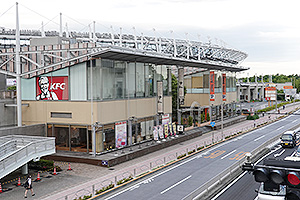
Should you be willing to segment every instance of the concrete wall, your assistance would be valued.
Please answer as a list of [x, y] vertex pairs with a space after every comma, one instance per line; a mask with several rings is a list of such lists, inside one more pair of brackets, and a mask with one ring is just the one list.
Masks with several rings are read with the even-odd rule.
[[46, 124], [36, 124], [38, 125], [34, 125], [19, 127], [12, 127], [0, 128], [0, 136], [13, 135], [21, 135], [38, 136], [46, 136], [45, 125]]
[[10, 99], [1, 99], [0, 102], [0, 128], [3, 127], [11, 126], [15, 126], [17, 122], [16, 121], [16, 107], [5, 107], [5, 104], [13, 104], [15, 103], [14, 100]]
[[0, 92], [2, 90], [6, 90], [6, 75], [5, 74], [1, 74], [0, 72]]

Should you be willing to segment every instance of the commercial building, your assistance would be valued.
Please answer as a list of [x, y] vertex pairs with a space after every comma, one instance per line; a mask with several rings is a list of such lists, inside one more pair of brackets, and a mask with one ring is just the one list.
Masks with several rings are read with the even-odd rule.
[[[210, 70], [221, 70], [226, 71], [228, 78], [228, 100], [232, 99], [231, 94], [235, 88], [231, 84], [234, 77], [231, 73], [247, 69], [237, 65], [248, 56], [239, 50], [221, 48], [210, 44], [203, 44], [199, 42], [172, 39], [120, 34], [112, 34], [108, 33], [98, 34], [78, 35], [74, 32], [72, 38], [59, 38], [55, 39], [44, 37], [35, 40], [29, 45], [24, 45], [20, 50], [21, 83], [22, 103], [22, 125], [41, 124], [47, 124], [47, 136], [54, 136], [56, 140], [56, 146], [58, 150], [89, 152], [100, 152], [129, 145], [153, 138], [153, 127], [172, 121], [171, 67], [183, 69], [189, 67]], [[15, 76], [17, 65], [11, 58], [18, 55], [11, 49], [3, 49], [0, 72]], [[196, 82], [205, 91], [200, 99], [201, 103], [210, 98], [207, 92], [207, 72], [205, 72], [201, 83]], [[215, 102], [220, 104], [218, 92], [216, 93]], [[220, 79], [220, 73], [216, 72], [216, 81]], [[219, 81], [216, 85], [216, 92], [220, 85]], [[191, 97], [187, 96], [186, 103], [190, 101]]]

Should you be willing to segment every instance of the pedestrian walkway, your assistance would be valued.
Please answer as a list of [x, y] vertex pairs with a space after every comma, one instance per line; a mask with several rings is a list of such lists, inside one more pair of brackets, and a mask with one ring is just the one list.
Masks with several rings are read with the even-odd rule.
[[[42, 181], [33, 184], [36, 196], [32, 197], [29, 196], [29, 199], [41, 199], [50, 200], [59, 199], [63, 200], [68, 199], [75, 199], [81, 196], [91, 194], [93, 190], [98, 190], [112, 183], [117, 186], [119, 182], [130, 176], [134, 177], [147, 172], [165, 164], [177, 160], [177, 156], [187, 155], [194, 150], [202, 149], [206, 146], [221, 140], [226, 137], [241, 132], [245, 132], [254, 128], [254, 121], [250, 120], [246, 120], [229, 127], [224, 128], [223, 135], [221, 130], [212, 131], [195, 138], [177, 144], [140, 157], [109, 168], [81, 163], [71, 163], [72, 171], [67, 171], [68, 166], [66, 163], [58, 162], [57, 164], [62, 166], [63, 171], [59, 174], [55, 176], [47, 174], [41, 175]], [[14, 200], [23, 198], [24, 192], [24, 188], [14, 187], [13, 190], [0, 194], [0, 199]], [[255, 126], [272, 121], [283, 115], [269, 114], [255, 121]], [[295, 104], [286, 106], [285, 111], [289, 112], [297, 108], [300, 104]], [[50, 176], [49, 179], [45, 177]]]

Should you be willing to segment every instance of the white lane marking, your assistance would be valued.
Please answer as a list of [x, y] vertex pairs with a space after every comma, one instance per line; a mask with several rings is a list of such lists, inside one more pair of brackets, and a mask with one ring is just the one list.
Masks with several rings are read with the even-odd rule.
[[274, 154], [274, 157], [277, 157], [282, 155], [285, 151], [285, 149], [283, 149], [280, 153], [276, 154]]
[[296, 152], [295, 150], [291, 156], [292, 157], [296, 154], [297, 150]]
[[264, 127], [260, 128], [260, 130], [262, 130], [266, 128], [267, 127]]
[[294, 120], [290, 123], [294, 123], [298, 120]]
[[253, 200], [258, 200], [258, 195], [257, 197]]
[[223, 159], [235, 152], [237, 150], [234, 150], [232, 151], [226, 155], [221, 158], [222, 159]]
[[[234, 179], [231, 183], [215, 196], [210, 200], [215, 200], [220, 196], [233, 185], [247, 173], [249, 172], [246, 171], [242, 173], [238, 178]], [[255, 163], [253, 164], [255, 165], [268, 156], [279, 149], [282, 148], [281, 146], [272, 151], [262, 157]], [[191, 194], [195, 191], [199, 189], [198, 187], [197, 189], [196, 189], [192, 192], [183, 198], [182, 200], [184, 200]], [[194, 200], [199, 199], [199, 195], [192, 199]]]
[[253, 141], [257, 141], [265, 137], [265, 135], [262, 136], [257, 138]]
[[275, 130], [279, 130], [285, 127], [283, 126], [281, 127]]
[[192, 177], [191, 175], [187, 177], [173, 185], [161, 192], [160, 194], [163, 194], [173, 188], [180, 184], [188, 179]]

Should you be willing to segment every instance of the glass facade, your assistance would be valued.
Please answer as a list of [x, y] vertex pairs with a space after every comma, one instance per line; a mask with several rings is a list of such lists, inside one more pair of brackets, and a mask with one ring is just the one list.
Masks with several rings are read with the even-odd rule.
[[135, 98], [152, 97], [156, 96], [156, 81], [163, 81], [164, 95], [170, 95], [169, 90], [169, 78], [171, 77], [170, 70], [167, 69], [167, 66], [157, 65], [147, 63], [131, 62], [116, 61], [104, 59], [96, 59], [92, 64], [92, 73], [91, 71], [90, 62], [88, 62], [87, 67], [87, 77], [88, 99], [89, 101], [91, 96], [90, 94], [92, 89], [93, 96], [93, 100], [109, 100], [131, 98]]
[[[187, 93], [209, 93], [209, 71], [204, 71], [206, 72], [199, 72], [199, 73], [187, 76], [184, 77], [184, 85], [185, 85], [187, 89]], [[226, 72], [226, 92], [235, 92], [236, 90], [236, 82], [235, 73], [231, 72]], [[222, 75], [224, 72], [219, 71], [215, 71], [215, 93], [221, 93], [222, 91]]]

